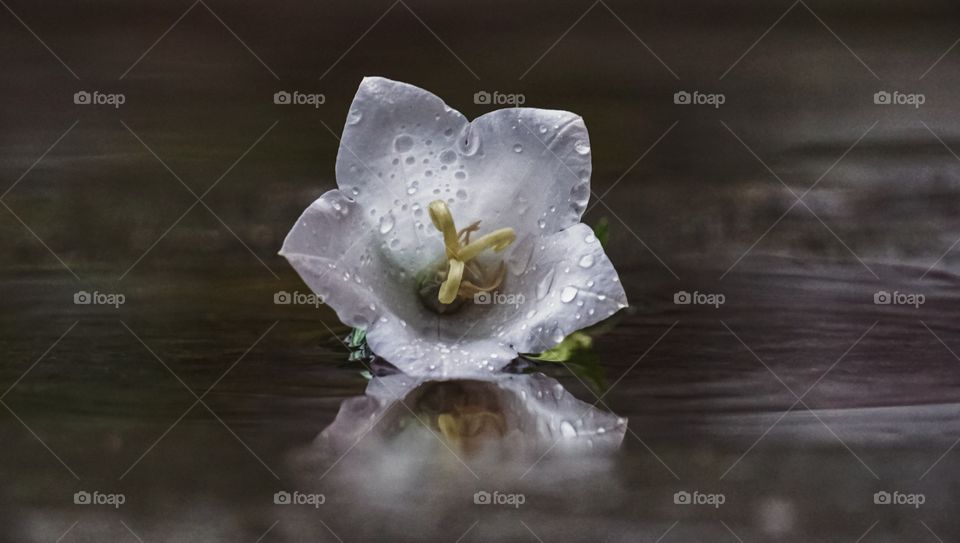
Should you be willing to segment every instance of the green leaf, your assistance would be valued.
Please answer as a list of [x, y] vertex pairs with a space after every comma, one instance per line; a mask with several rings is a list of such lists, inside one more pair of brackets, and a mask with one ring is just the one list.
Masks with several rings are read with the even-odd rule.
[[584, 350], [589, 350], [592, 346], [593, 340], [589, 335], [578, 331], [569, 335], [559, 344], [552, 348], [537, 355], [526, 355], [526, 358], [534, 360], [550, 362], [565, 362], [571, 359], [577, 351]]
[[607, 217], [601, 217], [597, 223], [593, 228], [594, 234], [602, 246], [606, 246], [609, 236], [609, 222]]

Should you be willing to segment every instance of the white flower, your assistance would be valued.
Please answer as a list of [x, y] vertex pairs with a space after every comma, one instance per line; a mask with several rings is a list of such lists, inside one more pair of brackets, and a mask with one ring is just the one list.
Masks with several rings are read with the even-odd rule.
[[[470, 122], [435, 95], [414, 86], [381, 78], [364, 78], [353, 102], [343, 131], [336, 167], [338, 189], [325, 193], [306, 210], [289, 233], [281, 251], [315, 293], [323, 297], [345, 324], [366, 329], [370, 349], [408, 374], [435, 378], [466, 377], [501, 369], [520, 353], [539, 353], [559, 343], [568, 334], [607, 318], [628, 304], [617, 274], [588, 225], [579, 223], [590, 194], [591, 155], [588, 134], [581, 118], [569, 112], [524, 108], [500, 109]], [[451, 234], [454, 220], [469, 228]], [[472, 232], [480, 246], [466, 244]]]

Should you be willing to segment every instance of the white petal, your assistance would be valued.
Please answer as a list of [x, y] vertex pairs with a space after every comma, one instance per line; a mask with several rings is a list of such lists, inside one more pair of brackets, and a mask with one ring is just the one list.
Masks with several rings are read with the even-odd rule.
[[376, 228], [384, 214], [394, 226], [389, 237], [405, 245], [424, 248], [424, 262], [433, 256], [439, 239], [424, 210], [431, 201], [442, 198], [448, 202], [460, 226], [481, 219], [482, 232], [502, 227], [513, 227], [518, 234], [550, 234], [578, 223], [590, 194], [591, 155], [588, 134], [581, 118], [569, 112], [523, 108], [502, 109], [483, 115], [471, 123], [436, 96], [418, 87], [381, 78], [364, 78], [357, 93], [345, 125], [337, 161], [338, 186], [372, 209], [371, 228]]
[[540, 240], [534, 250], [529, 268], [520, 277], [509, 277], [509, 283], [504, 284], [504, 291], [523, 296], [523, 301], [512, 316], [502, 315], [510, 344], [520, 353], [540, 353], [556, 345], [572, 332], [600, 322], [627, 306], [627, 299], [617, 273], [591, 229], [586, 224], [579, 224]]

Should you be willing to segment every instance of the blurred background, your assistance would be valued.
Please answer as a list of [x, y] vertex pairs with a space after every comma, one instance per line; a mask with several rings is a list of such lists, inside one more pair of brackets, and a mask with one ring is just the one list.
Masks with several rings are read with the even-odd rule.
[[[951, 541], [960, 535], [952, 507], [958, 494], [960, 389], [957, 269], [960, 264], [960, 97], [960, 6], [947, 1], [540, 2], [475, 1], [317, 2], [35, 2], [3, 0], [0, 12], [0, 323], [0, 437], [0, 496], [10, 541], [296, 541], [425, 540], [628, 541]], [[294, 512], [272, 503], [272, 493], [302, 484], [290, 460], [332, 421], [342, 400], [362, 393], [367, 383], [355, 367], [344, 367], [343, 328], [329, 308], [274, 304], [274, 294], [306, 289], [277, 252], [293, 221], [312, 200], [331, 188], [339, 135], [358, 84], [365, 75], [379, 75], [423, 86], [472, 119], [499, 106], [475, 101], [476, 93], [522, 96], [524, 106], [569, 110], [583, 115], [592, 140], [594, 193], [584, 222], [610, 221], [609, 255], [620, 272], [633, 310], [596, 345], [611, 387], [600, 405], [631, 419], [623, 452], [600, 470], [541, 463], [538, 478], [506, 481], [529, 496], [524, 508], [492, 511], [472, 504], [477, 481], [434, 473], [431, 480], [398, 481], [359, 462], [345, 462], [315, 485], [330, 498], [324, 508]], [[128, 502], [119, 508], [75, 505], [72, 496], [80, 490], [124, 493]], [[682, 490], [725, 494], [720, 508], [680, 506], [671, 497]], [[681, 292], [724, 294], [722, 307], [674, 303]], [[922, 507], [874, 503], [875, 491], [926, 497]], [[320, 106], [273, 103], [277, 91], [324, 95]], [[578, 378], [560, 368], [552, 374], [585, 402], [597, 400]], [[122, 305], [74, 303], [81, 292], [123, 295]]]

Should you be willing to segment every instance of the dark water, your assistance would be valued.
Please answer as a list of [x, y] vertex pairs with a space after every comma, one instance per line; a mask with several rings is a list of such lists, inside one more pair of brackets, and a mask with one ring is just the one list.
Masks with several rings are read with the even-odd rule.
[[[487, 541], [955, 541], [960, 535], [955, 515], [960, 471], [960, 327], [958, 322], [960, 153], [956, 5], [949, 2], [845, 2], [443, 3], [211, 2], [192, 4], [103, 2], [44, 4], [7, 0], [0, 18], [0, 324], [0, 495], [3, 541]], [[415, 428], [390, 444], [364, 438], [344, 457], [324, 455], [310, 443], [334, 418], [343, 400], [363, 393], [367, 384], [337, 338], [346, 332], [327, 308], [274, 305], [275, 292], [305, 289], [276, 251], [299, 211], [332, 186], [338, 133], [360, 77], [380, 75], [419, 84], [473, 118], [489, 109], [471, 100], [478, 90], [525, 94], [527, 106], [566, 109], [582, 114], [592, 137], [595, 195], [585, 220], [611, 219], [609, 254], [622, 276], [633, 310], [595, 344], [610, 386], [601, 404], [631, 422], [621, 451], [614, 455], [549, 453], [537, 461], [462, 460]], [[270, 96], [282, 89], [324, 93], [328, 101], [318, 109], [275, 107]], [[117, 109], [76, 106], [71, 97], [79, 90], [125, 93], [128, 102]], [[680, 90], [725, 94], [721, 108], [676, 106], [671, 97]], [[880, 90], [925, 94], [920, 108], [877, 105], [871, 97]], [[120, 308], [73, 304], [80, 289], [125, 295]], [[323, 493], [322, 507], [274, 505], [275, 491]], [[124, 494], [120, 508], [73, 504], [75, 491]], [[679, 290], [725, 295], [719, 308], [672, 303]], [[521, 507], [473, 504], [479, 490], [523, 494]], [[578, 398], [593, 404], [597, 396], [560, 367], [546, 369]], [[724, 495], [720, 506], [674, 504], [679, 491]], [[879, 291], [925, 296], [920, 306], [873, 303]], [[874, 504], [876, 491], [918, 500], [922, 506]]]

